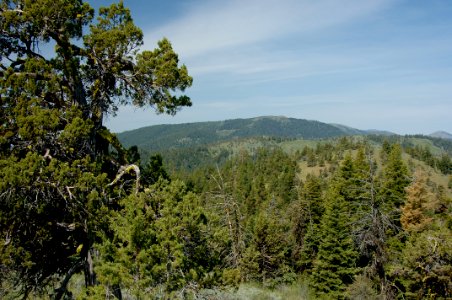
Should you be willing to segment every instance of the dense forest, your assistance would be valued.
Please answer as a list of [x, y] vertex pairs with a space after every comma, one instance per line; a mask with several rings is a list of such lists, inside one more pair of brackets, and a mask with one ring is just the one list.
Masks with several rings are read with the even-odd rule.
[[[231, 140], [215, 140], [213, 144], [190, 144], [188, 148], [163, 148], [158, 153], [131, 145], [123, 146], [118, 138], [104, 126], [103, 120], [123, 104], [154, 108], [157, 113], [175, 114], [180, 108], [191, 105], [191, 100], [182, 93], [193, 83], [186, 67], [180, 63], [168, 40], [163, 39], [153, 51], [138, 51], [143, 39], [141, 30], [134, 25], [130, 12], [121, 2], [95, 11], [85, 2], [60, 0], [17, 1], [1, 0], [0, 93], [0, 299], [450, 299], [452, 295], [452, 170], [450, 142], [438, 138], [387, 136], [347, 136], [320, 122], [308, 123], [318, 129], [332, 129], [323, 139], [308, 140], [294, 127], [289, 128], [295, 136], [278, 135], [250, 137], [250, 126], [232, 128], [242, 134]], [[261, 119], [253, 121], [259, 129], [273, 130], [282, 118], [266, 123]], [[51, 57], [42, 55], [38, 47], [50, 47], [55, 50]]]

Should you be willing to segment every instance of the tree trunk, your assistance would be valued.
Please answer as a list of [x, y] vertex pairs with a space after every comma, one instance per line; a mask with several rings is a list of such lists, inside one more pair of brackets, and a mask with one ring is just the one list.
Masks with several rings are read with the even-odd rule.
[[86, 287], [93, 286], [97, 283], [96, 279], [96, 275], [95, 275], [93, 262], [92, 255], [92, 249], [88, 250], [86, 259], [85, 263], [85, 267], [84, 271], [85, 275], [85, 285]]
[[72, 276], [78, 271], [80, 270], [80, 269], [83, 265], [83, 261], [78, 261], [74, 266], [70, 268], [62, 282], [60, 287], [55, 290], [56, 293], [55, 294], [54, 299], [57, 300], [62, 299], [62, 298], [67, 292], [67, 285]]
[[122, 294], [121, 289], [119, 284], [116, 284], [112, 286], [113, 292], [113, 294], [117, 299], [122, 300]]

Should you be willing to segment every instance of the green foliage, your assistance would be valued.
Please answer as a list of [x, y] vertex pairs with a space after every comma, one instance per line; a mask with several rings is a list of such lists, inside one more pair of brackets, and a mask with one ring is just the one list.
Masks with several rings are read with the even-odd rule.
[[350, 215], [350, 205], [344, 197], [341, 185], [343, 179], [348, 178], [350, 169], [349, 164], [347, 159], [343, 164], [338, 174], [338, 180], [329, 189], [327, 197], [326, 210], [321, 220], [320, 229], [320, 236], [321, 240], [312, 273], [312, 283], [317, 292], [321, 295], [327, 294], [332, 297], [340, 297], [345, 290], [346, 285], [353, 282], [353, 278], [357, 271], [356, 264], [357, 254], [351, 235], [351, 229], [349, 221]]
[[402, 266], [395, 270], [402, 281], [406, 291], [406, 296], [419, 299], [446, 299], [452, 297], [452, 284], [450, 279], [452, 275], [452, 233], [450, 229], [446, 228], [441, 228], [437, 230], [427, 230], [419, 234], [416, 234], [411, 237], [402, 253]]
[[102, 243], [96, 247], [100, 253], [96, 267], [99, 282], [109, 288], [119, 285], [130, 294], [140, 298], [146, 295], [163, 289], [169, 295], [174, 291], [182, 288], [210, 286], [217, 278], [214, 269], [216, 258], [212, 255], [208, 244], [209, 236], [207, 232], [208, 215], [201, 207], [197, 196], [187, 191], [182, 182], [176, 180], [169, 183], [161, 179], [155, 185], [151, 186], [141, 193], [124, 198], [121, 202], [122, 209], [111, 216], [110, 223], [111, 232], [107, 233]]
[[356, 300], [377, 300], [378, 298], [377, 292], [373, 289], [373, 284], [371, 280], [367, 277], [363, 275], [357, 275], [353, 283], [347, 287], [346, 293], [349, 299]]
[[304, 184], [301, 193], [299, 201], [294, 204], [290, 212], [290, 214], [292, 221], [291, 229], [294, 246], [293, 245], [292, 255], [298, 269], [304, 271], [312, 269], [312, 264], [318, 249], [320, 239], [317, 234], [319, 231], [320, 222], [325, 209], [323, 201], [322, 188], [320, 179], [312, 175], [308, 175]]
[[[175, 114], [181, 107], [192, 105], [190, 99], [182, 93], [192, 84], [192, 79], [167, 40], [163, 39], [153, 51], [140, 51], [143, 35], [123, 2], [99, 9], [98, 14], [84, 1], [46, 0], [1, 0], [0, 5], [0, 232], [0, 297], [7, 299], [21, 297], [68, 298], [131, 298], [194, 299], [228, 286], [239, 287], [237, 294], [262, 299], [274, 297], [293, 299], [313, 296], [305, 280], [298, 287], [285, 285], [307, 277], [317, 296], [328, 298], [374, 298], [377, 284], [383, 297], [395, 292], [402, 298], [451, 298], [451, 233], [452, 227], [450, 191], [440, 185], [448, 181], [432, 169], [427, 179], [411, 181], [404, 161], [403, 150], [424, 162], [412, 162], [413, 166], [429, 166], [450, 174], [450, 145], [442, 140], [416, 137], [371, 137], [373, 141], [383, 143], [378, 161], [373, 144], [362, 137], [346, 137], [318, 142], [293, 139], [339, 137], [346, 133], [361, 134], [357, 130], [316, 122], [276, 117], [153, 127], [119, 135], [128, 148], [124, 148], [117, 137], [102, 125], [104, 118], [115, 113], [119, 105], [130, 104], [140, 107], [152, 107], [159, 113]], [[176, 175], [187, 179], [187, 183], [171, 178], [163, 166], [169, 159], [171, 171], [186, 170]], [[391, 213], [403, 211], [400, 221], [405, 232], [396, 232]], [[140, 154], [160, 149], [164, 155], [146, 155], [141, 162]], [[53, 48], [54, 52], [42, 56], [40, 47]], [[80, 276], [83, 271], [86, 287], [81, 291]], [[257, 282], [269, 289], [255, 288], [249, 282]]]
[[[160, 41], [156, 50], [138, 53], [143, 38], [141, 30], [134, 25], [130, 12], [121, 2], [101, 9], [95, 22], [95, 12], [87, 2], [61, 0], [17, 1], [1, 0], [0, 5], [0, 108], [1, 112], [0, 145], [0, 196], [1, 266], [20, 289], [24, 297], [35, 289], [48, 293], [46, 287], [62, 285], [54, 291], [55, 298], [60, 299], [66, 291], [67, 282], [73, 274], [85, 269], [88, 286], [95, 283], [95, 276], [91, 271], [90, 253], [93, 244], [107, 228], [109, 215], [118, 207], [118, 201], [131, 191], [129, 183], [119, 187], [112, 183], [120, 167], [136, 160], [138, 156], [124, 150], [115, 136], [102, 125], [104, 117], [114, 113], [119, 105], [131, 103], [135, 105], [153, 107], [159, 112], [174, 114], [180, 107], [191, 105], [190, 99], [181, 93], [193, 83], [185, 66], [179, 66], [178, 57], [167, 40]], [[54, 53], [40, 54], [41, 48], [54, 49]]]
[[155, 154], [157, 155], [152, 155], [149, 159], [147, 163], [144, 167], [142, 173], [142, 182], [146, 187], [155, 183], [161, 178], [165, 180], [170, 180], [170, 178], [163, 166], [163, 160], [161, 155], [159, 154]]
[[280, 225], [278, 216], [263, 212], [255, 216], [255, 219], [252, 225], [252, 239], [249, 243], [244, 255], [244, 270], [246, 280], [257, 280], [262, 282], [267, 285], [272, 285], [275, 278], [281, 278], [291, 271], [285, 263], [287, 244], [284, 240], [285, 237], [283, 224]]
[[408, 169], [402, 159], [402, 151], [399, 145], [394, 144], [389, 154], [387, 162], [383, 170], [384, 183], [382, 189], [383, 196], [387, 202], [392, 206], [399, 207], [403, 204], [405, 197], [405, 189], [410, 182], [409, 174], [408, 173]]

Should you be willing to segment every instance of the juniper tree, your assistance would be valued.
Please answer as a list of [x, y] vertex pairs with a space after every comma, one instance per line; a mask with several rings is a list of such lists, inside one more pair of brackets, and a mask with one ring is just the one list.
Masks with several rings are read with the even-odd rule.
[[[157, 113], [175, 114], [180, 107], [192, 105], [190, 99], [181, 93], [193, 83], [186, 67], [179, 65], [178, 57], [168, 40], [162, 39], [155, 50], [139, 52], [143, 37], [142, 31], [134, 25], [130, 12], [122, 3], [100, 8], [96, 20], [93, 8], [81, 0], [1, 0], [0, 5], [0, 121], [0, 195], [1, 265], [20, 280], [23, 294], [47, 285], [58, 275], [66, 275], [57, 294], [61, 296], [68, 278], [85, 266], [88, 284], [96, 283], [90, 262], [90, 249], [98, 231], [104, 227], [103, 221], [111, 208], [115, 207], [119, 189], [116, 184], [124, 173], [138, 168], [128, 168], [127, 154], [113, 134], [103, 126], [104, 117], [115, 114], [119, 105], [131, 104], [141, 107], [153, 107]], [[115, 180], [115, 173], [122, 167], [121, 172]]]
[[[211, 284], [214, 279], [213, 270], [216, 259], [210, 255], [206, 226], [209, 216], [199, 203], [199, 199], [195, 194], [188, 192], [186, 186], [179, 180], [169, 182], [161, 178], [158, 182], [136, 195], [132, 194], [121, 200], [122, 209], [113, 213], [109, 220], [111, 230], [98, 247], [100, 255], [96, 268], [99, 280], [104, 285], [112, 291], [115, 286], [120, 286], [136, 297], [141, 298], [159, 295], [159, 291], [163, 290], [166, 297], [174, 298], [170, 295], [176, 290], [181, 289], [199, 288]], [[99, 293], [105, 295], [105, 290], [94, 287], [90, 292]]]

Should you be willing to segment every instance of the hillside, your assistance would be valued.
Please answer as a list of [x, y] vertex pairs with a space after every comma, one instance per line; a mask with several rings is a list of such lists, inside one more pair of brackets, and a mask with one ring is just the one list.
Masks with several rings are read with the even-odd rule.
[[429, 136], [439, 138], [445, 139], [452, 140], [452, 134], [449, 133], [444, 131], [439, 131], [435, 132], [429, 135]]
[[351, 135], [366, 134], [366, 132], [356, 129], [340, 125], [333, 125], [315, 121], [282, 117], [258, 117], [249, 119], [237, 119], [213, 122], [203, 122], [183, 124], [165, 125], [156, 125], [119, 133], [118, 137], [125, 147], [129, 147], [135, 145], [142, 149], [150, 151], [155, 151], [172, 148], [183, 148], [215, 143], [223, 141], [252, 137], [272, 137], [287, 138], [320, 139]]
[[304, 146], [316, 147], [319, 141], [332, 142], [339, 137], [348, 136], [366, 136], [369, 140], [378, 145], [382, 145], [384, 141], [401, 144], [405, 151], [413, 156], [426, 162], [431, 166], [440, 167], [444, 173], [449, 174], [448, 166], [440, 160], [444, 153], [452, 156], [452, 140], [430, 136], [418, 135], [410, 135], [402, 136], [379, 130], [361, 130], [338, 124], [327, 124], [322, 122], [282, 117], [267, 116], [248, 119], [239, 119], [211, 122], [204, 122], [168, 125], [156, 125], [119, 133], [118, 137], [125, 147], [138, 146], [142, 158], [142, 162], [146, 162], [151, 153], [162, 153], [163, 159], [176, 169], [192, 170], [202, 165], [219, 163], [243, 150], [248, 151], [262, 147], [266, 148], [282, 146], [290, 151], [301, 151]]

